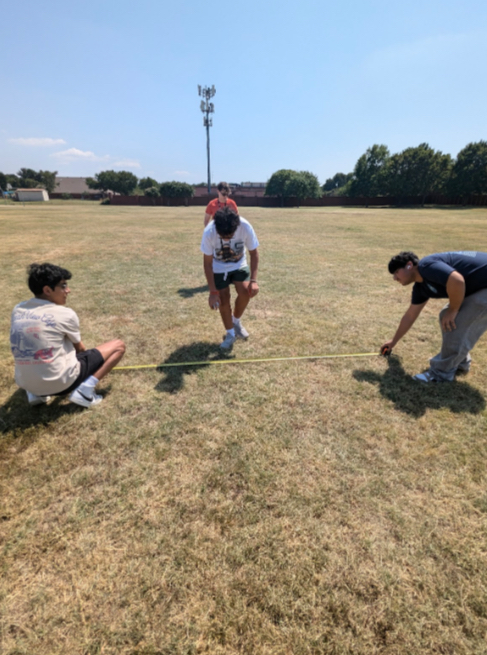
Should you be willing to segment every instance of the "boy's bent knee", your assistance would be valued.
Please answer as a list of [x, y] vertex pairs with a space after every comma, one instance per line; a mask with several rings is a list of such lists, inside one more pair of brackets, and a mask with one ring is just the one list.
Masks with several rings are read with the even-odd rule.
[[249, 282], [245, 281], [234, 285], [236, 286], [235, 287], [236, 291], [239, 296], [248, 296]]
[[110, 346], [110, 349], [113, 354], [116, 353], [124, 354], [126, 349], [125, 343], [121, 340], [119, 339], [115, 339], [110, 342], [106, 345]]
[[118, 339], [114, 341], [116, 341], [116, 349], [124, 354], [126, 350], [126, 348], [125, 344], [122, 340]]
[[104, 361], [110, 358], [115, 356], [121, 359], [124, 354], [126, 349], [125, 344], [121, 339], [115, 339], [95, 347], [100, 352], [103, 357]]
[[125, 343], [121, 340], [117, 339], [116, 342], [116, 346], [114, 350], [114, 354], [118, 356], [119, 360], [120, 359], [124, 356], [126, 349]]

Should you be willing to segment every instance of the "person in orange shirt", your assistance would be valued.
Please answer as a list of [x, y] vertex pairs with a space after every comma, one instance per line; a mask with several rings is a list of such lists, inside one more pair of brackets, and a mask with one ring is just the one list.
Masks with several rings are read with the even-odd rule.
[[238, 208], [235, 202], [229, 198], [231, 191], [229, 184], [225, 182], [220, 182], [217, 187], [218, 197], [210, 202], [207, 206], [204, 221], [205, 228], [213, 218], [216, 211], [225, 207], [228, 207], [238, 214]]

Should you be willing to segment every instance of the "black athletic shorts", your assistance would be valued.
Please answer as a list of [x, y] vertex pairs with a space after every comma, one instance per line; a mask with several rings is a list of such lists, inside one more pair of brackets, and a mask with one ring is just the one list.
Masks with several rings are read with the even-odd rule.
[[65, 390], [56, 394], [50, 394], [56, 396], [65, 395], [70, 393], [89, 377], [101, 368], [104, 362], [103, 357], [98, 349], [94, 348], [75, 354], [80, 364], [80, 372], [77, 378], [73, 384]]
[[231, 283], [238, 282], [242, 282], [250, 280], [250, 268], [246, 266], [239, 269], [225, 273], [214, 273], [214, 280], [217, 290], [222, 290], [230, 286]]

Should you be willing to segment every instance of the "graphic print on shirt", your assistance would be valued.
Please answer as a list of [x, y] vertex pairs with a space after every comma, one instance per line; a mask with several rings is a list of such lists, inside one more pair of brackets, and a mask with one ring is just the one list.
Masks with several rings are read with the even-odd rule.
[[[53, 360], [53, 347], [50, 346], [42, 331], [42, 326], [39, 322], [39, 316], [32, 316], [24, 317], [19, 320], [14, 320], [11, 328], [10, 339], [11, 349], [14, 357], [17, 361], [22, 360], [27, 360], [32, 362], [47, 363]], [[41, 322], [52, 325], [53, 321], [52, 317], [49, 316], [41, 318]]]
[[232, 243], [233, 242], [229, 241], [225, 244], [220, 237], [220, 243], [221, 245], [220, 249], [215, 249], [214, 257], [218, 260], [224, 262], [229, 262], [234, 263], [240, 261], [244, 254], [244, 241], [235, 241], [232, 248]]

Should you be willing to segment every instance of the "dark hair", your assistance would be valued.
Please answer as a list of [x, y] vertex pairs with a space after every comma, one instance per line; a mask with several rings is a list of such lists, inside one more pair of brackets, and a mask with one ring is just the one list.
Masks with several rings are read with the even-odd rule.
[[226, 237], [234, 233], [240, 224], [240, 217], [236, 212], [227, 206], [216, 211], [214, 215], [214, 222], [216, 231], [220, 237]]
[[217, 186], [218, 191], [222, 192], [225, 191], [226, 191], [228, 195], [229, 195], [231, 191], [230, 186], [227, 182], [220, 182]]
[[67, 280], [71, 279], [72, 275], [69, 271], [61, 267], [48, 263], [39, 264], [33, 263], [27, 267], [28, 285], [33, 294], [36, 296], [42, 295], [44, 286], [49, 286], [52, 290], [63, 280]]
[[410, 251], [401, 251], [398, 255], [394, 256], [390, 261], [388, 265], [388, 269], [390, 274], [394, 274], [398, 269], [403, 268], [411, 261], [414, 267], [418, 264], [419, 260], [418, 256], [414, 253]]

